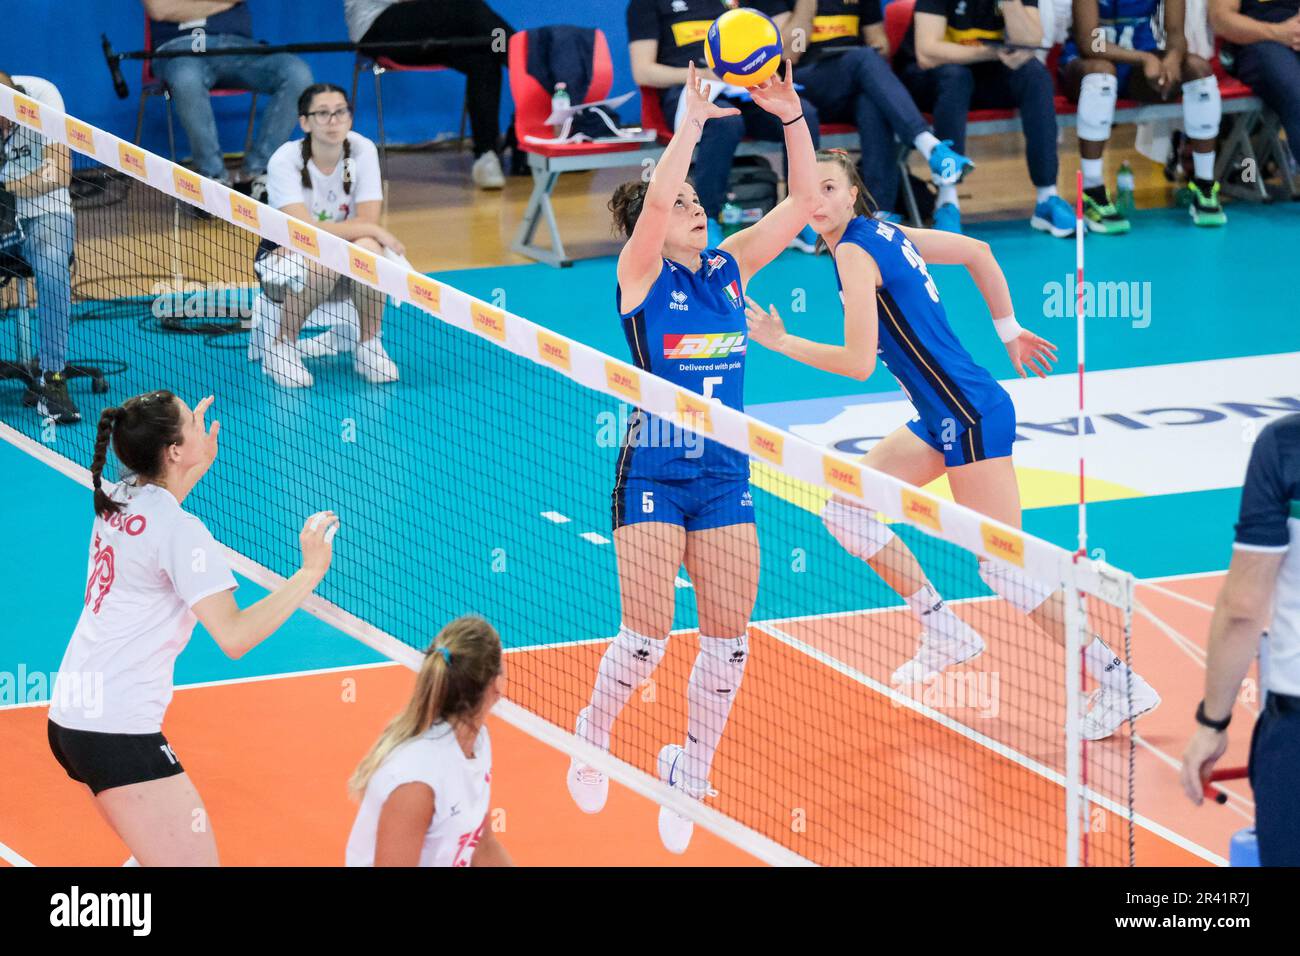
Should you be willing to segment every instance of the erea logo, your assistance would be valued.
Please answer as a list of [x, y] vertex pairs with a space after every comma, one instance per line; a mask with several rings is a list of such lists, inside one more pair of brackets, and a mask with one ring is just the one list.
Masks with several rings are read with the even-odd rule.
[[744, 354], [746, 350], [746, 334], [741, 333], [698, 333], [666, 334], [663, 338], [664, 357], [669, 359], [692, 358], [723, 358], [733, 354]]

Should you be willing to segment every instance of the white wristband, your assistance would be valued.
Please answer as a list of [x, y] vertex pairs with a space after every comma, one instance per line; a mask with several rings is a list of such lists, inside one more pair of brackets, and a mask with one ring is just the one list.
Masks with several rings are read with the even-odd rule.
[[1004, 344], [1013, 341], [1019, 337], [1024, 330], [1017, 321], [1014, 315], [1006, 317], [992, 320], [996, 331], [1000, 339]]

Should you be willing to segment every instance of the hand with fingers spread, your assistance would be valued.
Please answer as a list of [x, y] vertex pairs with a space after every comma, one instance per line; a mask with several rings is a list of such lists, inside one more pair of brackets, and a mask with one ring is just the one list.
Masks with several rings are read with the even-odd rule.
[[711, 119], [740, 115], [738, 108], [719, 105], [709, 100], [709, 81], [699, 75], [694, 63], [688, 64], [688, 79], [682, 94], [686, 99], [684, 122], [694, 122], [702, 129], [704, 123]]
[[793, 66], [791, 60], [786, 59], [784, 64], [785, 70], [783, 79], [778, 74], [749, 89], [753, 102], [776, 117], [784, 124], [790, 123], [802, 115], [802, 104], [793, 84]]
[[779, 352], [781, 343], [787, 334], [782, 320], [774, 306], [769, 306], [771, 312], [765, 311], [755, 300], [746, 296], [747, 305], [746, 314], [750, 338], [765, 347]]
[[1056, 360], [1056, 347], [1048, 341], [1024, 329], [1018, 337], [1005, 344], [1012, 363], [1021, 378], [1026, 378], [1026, 367], [1040, 378], [1046, 378]]
[[300, 544], [303, 556], [302, 569], [315, 576], [318, 580], [324, 577], [332, 561], [332, 543], [339, 526], [339, 517], [333, 511], [322, 511], [307, 518], [300, 534]]

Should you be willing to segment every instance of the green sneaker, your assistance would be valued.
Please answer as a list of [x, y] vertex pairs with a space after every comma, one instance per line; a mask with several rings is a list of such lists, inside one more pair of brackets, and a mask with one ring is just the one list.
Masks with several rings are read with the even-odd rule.
[[1226, 223], [1226, 216], [1219, 201], [1220, 183], [1194, 179], [1188, 187], [1191, 200], [1189, 211], [1193, 222], [1198, 226], [1219, 226]]
[[1111, 201], [1104, 185], [1089, 188], [1084, 190], [1084, 221], [1089, 231], [1105, 234], [1122, 234], [1130, 231], [1131, 224]]

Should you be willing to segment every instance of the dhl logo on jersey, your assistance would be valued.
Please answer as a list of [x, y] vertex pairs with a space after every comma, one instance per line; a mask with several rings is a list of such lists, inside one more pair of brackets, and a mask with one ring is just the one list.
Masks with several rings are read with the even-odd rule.
[[669, 359], [692, 358], [720, 358], [735, 354], [744, 354], [746, 349], [746, 337], [744, 333], [686, 333], [664, 335], [664, 357]]

